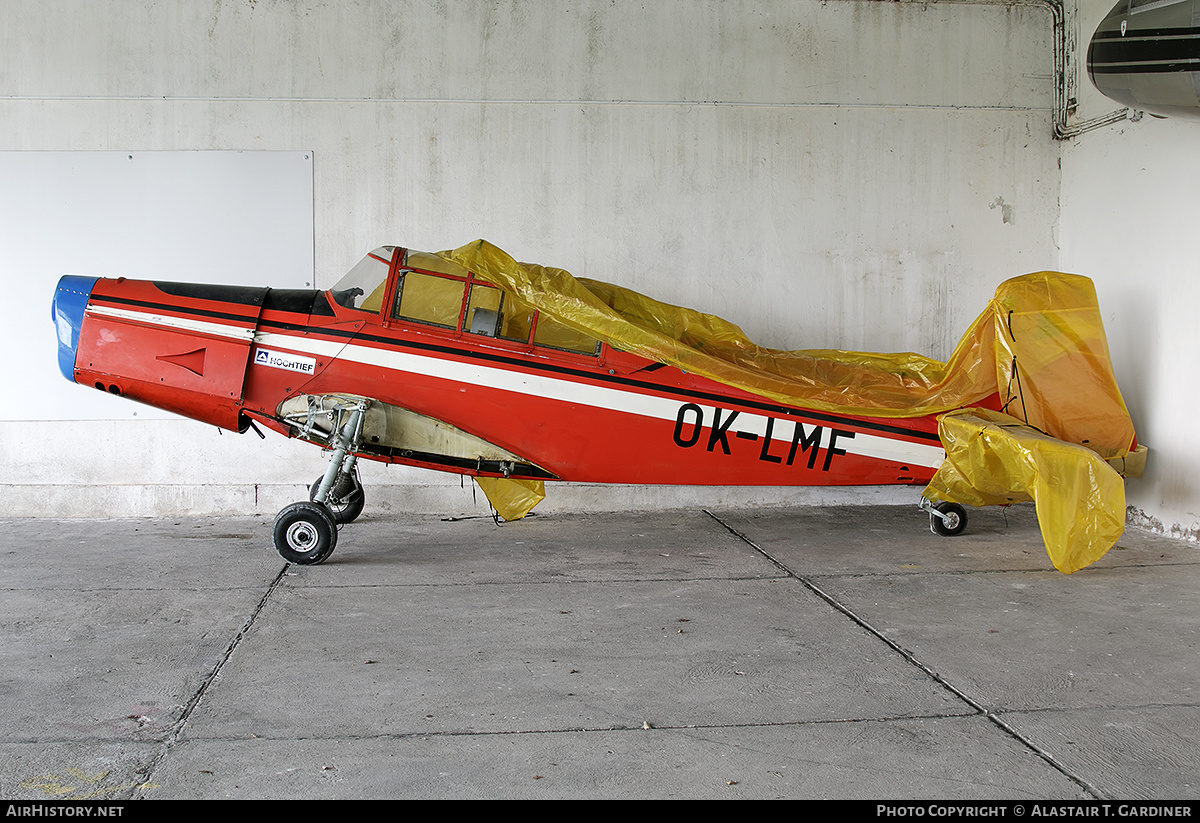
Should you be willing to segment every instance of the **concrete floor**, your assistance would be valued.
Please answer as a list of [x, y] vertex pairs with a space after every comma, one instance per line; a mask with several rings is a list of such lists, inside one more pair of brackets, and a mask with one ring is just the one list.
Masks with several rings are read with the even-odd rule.
[[835, 509], [702, 510], [610, 515], [543, 515], [500, 526], [485, 518], [451, 521], [371, 516], [343, 529], [336, 553], [321, 567], [289, 567], [270, 548], [270, 518], [88, 521], [8, 520], [0, 556], [0, 798], [36, 800], [210, 798], [545, 798], [1200, 799], [1200, 546], [1131, 530], [1099, 564], [1068, 577], [1052, 570], [1029, 509], [974, 511], [967, 535], [936, 538], [915, 506]]

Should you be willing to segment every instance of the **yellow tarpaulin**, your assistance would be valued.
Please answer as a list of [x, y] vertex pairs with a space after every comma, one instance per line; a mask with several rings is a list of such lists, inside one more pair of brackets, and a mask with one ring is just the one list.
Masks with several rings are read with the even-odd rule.
[[499, 516], [507, 521], [520, 519], [527, 515], [545, 496], [544, 481], [536, 479], [512, 478], [476, 477], [475, 481]]
[[939, 434], [948, 457], [923, 493], [927, 498], [978, 506], [1034, 501], [1047, 553], [1057, 569], [1068, 574], [1093, 563], [1105, 554], [1125, 530], [1125, 492], [1123, 478], [1094, 451], [1050, 437], [1008, 415], [979, 408], [946, 413], [939, 418]]
[[[880, 354], [827, 350], [780, 351], [757, 346], [735, 325], [715, 316], [660, 302], [620, 286], [574, 277], [565, 270], [520, 262], [483, 240], [437, 255], [504, 289], [561, 324], [625, 350], [791, 405], [846, 414], [885, 417], [915, 417], [948, 412], [985, 401], [994, 394], [1009, 415], [1054, 439], [1080, 446], [1105, 458], [1123, 457], [1133, 445], [1134, 429], [1113, 374], [1094, 287], [1087, 277], [1051, 272], [1030, 274], [1001, 283], [995, 296], [963, 336], [947, 363], [913, 353]], [[962, 490], [975, 483], [1027, 493], [1025, 476], [992, 460], [971, 473], [972, 479], [945, 486], [943, 498], [970, 504]], [[1056, 496], [1055, 508], [1100, 507], [1123, 522], [1124, 502], [1105, 490], [1049, 489], [1041, 494], [1047, 508]], [[1039, 501], [1039, 521], [1043, 530], [1061, 531], [1062, 525], [1040, 519], [1045, 506]], [[1073, 532], [1060, 536], [1074, 546]]]

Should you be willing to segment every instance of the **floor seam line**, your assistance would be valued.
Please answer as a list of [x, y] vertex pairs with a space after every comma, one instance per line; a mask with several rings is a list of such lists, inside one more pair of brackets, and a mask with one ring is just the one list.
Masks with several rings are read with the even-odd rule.
[[279, 586], [290, 568], [290, 564], [285, 564], [266, 588], [265, 592], [235, 635], [211, 670], [202, 678], [200, 683], [185, 705], [179, 717], [172, 725], [170, 733], [163, 739], [156, 754], [142, 771], [142, 780], [136, 782], [128, 799], [143, 799], [142, 791], [152, 787], [153, 774], [160, 769], [170, 752], [182, 737], [183, 731], [192, 714], [245, 637], [253, 627], [268, 601]]
[[1108, 799], [1098, 788], [1069, 771], [1049, 753], [1026, 738], [1005, 721], [919, 660], [913, 654], [885, 635], [806, 577], [789, 568], [754, 541], [709, 510], [702, 511], [784, 573], [798, 582], [828, 605], [890, 648], [941, 686], [969, 706], [1010, 737], [1031, 751], [1054, 769], [1092, 795], [1096, 799]]

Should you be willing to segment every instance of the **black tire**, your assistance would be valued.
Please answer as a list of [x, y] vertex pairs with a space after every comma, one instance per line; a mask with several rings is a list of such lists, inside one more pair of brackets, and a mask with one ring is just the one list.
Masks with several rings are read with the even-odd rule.
[[945, 520], [935, 514], [930, 513], [930, 521], [931, 529], [934, 533], [944, 537], [960, 535], [967, 526], [967, 514], [965, 508], [959, 504], [948, 502], [941, 502], [933, 506], [936, 510], [946, 515], [949, 519]]
[[[356, 474], [349, 477], [349, 488], [342, 492], [342, 488], [347, 485], [341, 474], [330, 492], [325, 503], [335, 523], [339, 525], [352, 522], [359, 517], [365, 507], [365, 494]], [[310, 502], [314, 499], [323, 477], [318, 477], [310, 487]]]
[[302, 565], [314, 565], [324, 562], [334, 550], [337, 540], [337, 527], [328, 509], [323, 505], [307, 501], [292, 504], [284, 508], [276, 517], [273, 528], [273, 539], [275, 548], [282, 558], [289, 562]]

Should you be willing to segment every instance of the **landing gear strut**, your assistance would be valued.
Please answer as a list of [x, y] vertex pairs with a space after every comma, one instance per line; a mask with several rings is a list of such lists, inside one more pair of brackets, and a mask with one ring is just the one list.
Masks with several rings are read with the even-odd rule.
[[[339, 473], [333, 487], [329, 490], [325, 503], [337, 525], [353, 522], [363, 511], [365, 500], [363, 488], [355, 472], [348, 473], [344, 471]], [[310, 501], [315, 501], [323, 478], [317, 478], [310, 487]], [[349, 459], [355, 459], [351, 455]]]
[[329, 436], [333, 451], [327, 471], [311, 485], [309, 501], [291, 504], [277, 515], [273, 529], [273, 539], [276, 550], [288, 562], [305, 565], [319, 564], [328, 558], [336, 546], [339, 525], [353, 521], [361, 514], [365, 501], [363, 490], [356, 471], [357, 451], [361, 441], [363, 418], [370, 401], [362, 398], [352, 405], [341, 405], [336, 409], [337, 421]]

